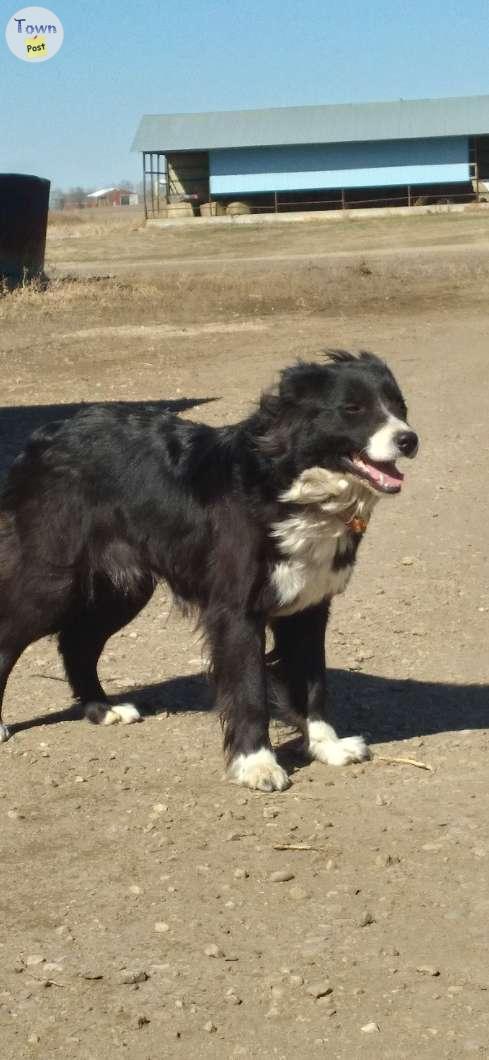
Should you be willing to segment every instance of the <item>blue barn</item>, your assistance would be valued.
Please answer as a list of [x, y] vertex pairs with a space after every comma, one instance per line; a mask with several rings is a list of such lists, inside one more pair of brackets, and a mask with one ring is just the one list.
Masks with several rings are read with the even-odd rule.
[[163, 214], [170, 203], [187, 203], [188, 213], [204, 205], [202, 212], [220, 212], [237, 198], [249, 211], [321, 209], [365, 205], [410, 204], [421, 201], [468, 201], [479, 194], [489, 176], [489, 96], [316, 106], [187, 114], [147, 115], [142, 118], [132, 148], [142, 152], [147, 215]]

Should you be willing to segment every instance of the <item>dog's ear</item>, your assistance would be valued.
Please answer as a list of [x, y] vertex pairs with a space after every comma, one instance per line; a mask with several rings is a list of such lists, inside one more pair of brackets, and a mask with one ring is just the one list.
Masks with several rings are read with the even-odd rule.
[[325, 348], [323, 352], [327, 360], [331, 361], [336, 364], [349, 363], [356, 361], [357, 357], [352, 353], [344, 349], [339, 349]]
[[327, 387], [330, 381], [330, 373], [327, 367], [314, 363], [298, 362], [297, 364], [284, 370], [281, 374], [279, 388], [279, 395], [281, 400], [288, 403], [292, 403], [309, 398], [317, 400]]
[[369, 351], [361, 350], [358, 356], [359, 361], [365, 364], [369, 364], [373, 367], [382, 368], [384, 371], [387, 367], [385, 361]]

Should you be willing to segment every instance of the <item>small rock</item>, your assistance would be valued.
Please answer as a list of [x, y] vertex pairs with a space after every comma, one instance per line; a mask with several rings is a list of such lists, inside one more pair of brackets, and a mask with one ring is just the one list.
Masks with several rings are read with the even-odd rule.
[[144, 1026], [149, 1024], [150, 1023], [150, 1019], [146, 1016], [145, 1015], [141, 1015], [137, 1017], [137, 1025], [138, 1029], [142, 1029]]
[[31, 1034], [28, 1039], [28, 1043], [32, 1045], [35, 1045], [40, 1043], [40, 1036], [36, 1034]]
[[210, 1020], [204, 1024], [203, 1030], [204, 1029], [208, 1034], [216, 1033], [217, 1029], [217, 1026]]
[[378, 867], [391, 867], [392, 865], [399, 864], [401, 859], [398, 855], [384, 854], [378, 854], [375, 860]]
[[410, 556], [404, 556], [401, 561], [402, 565], [406, 566], [410, 566], [414, 564], [415, 560], [414, 557]]
[[299, 885], [295, 885], [290, 889], [289, 894], [291, 898], [297, 901], [305, 900], [311, 897], [310, 893], [306, 889]]
[[373, 915], [369, 911], [365, 911], [358, 921], [358, 927], [364, 927], [369, 926], [374, 923], [375, 923], [375, 919]]
[[39, 954], [33, 954], [25, 957], [25, 962], [26, 966], [30, 967], [37, 966], [45, 962], [45, 957]]
[[418, 973], [428, 975], [433, 977], [437, 977], [440, 975], [440, 971], [437, 967], [426, 965], [422, 965], [424, 966], [419, 966], [415, 969]]
[[234, 872], [234, 878], [237, 879], [244, 879], [249, 878], [249, 874], [247, 870], [243, 868], [236, 868]]
[[230, 988], [230, 989], [226, 991], [225, 1000], [229, 1003], [236, 1005], [242, 1005], [242, 1000], [236, 993], [234, 988]]
[[276, 883], [287, 882], [295, 878], [295, 874], [289, 870], [285, 869], [281, 869], [275, 871], [270, 874], [269, 878], [269, 882]]
[[224, 957], [224, 953], [222, 949], [215, 944], [210, 944], [204, 948], [204, 955], [211, 958], [220, 958]]
[[84, 969], [79, 972], [80, 978], [91, 981], [101, 980], [104, 978], [103, 974], [100, 970], [96, 969], [92, 969]]
[[361, 1027], [361, 1031], [365, 1033], [374, 1033], [380, 1031], [379, 1025], [375, 1022], [370, 1022]]
[[130, 985], [142, 983], [148, 980], [149, 977], [145, 970], [124, 970], [121, 974], [119, 979], [120, 983]]
[[170, 930], [169, 925], [165, 922], [156, 922], [154, 926], [154, 930], [159, 933], [165, 933], [169, 931]]
[[326, 981], [313, 983], [309, 984], [306, 988], [306, 993], [317, 999], [328, 996], [333, 992], [333, 988], [327, 979]]
[[266, 820], [270, 820], [276, 818], [278, 815], [279, 811], [272, 807], [266, 807], [263, 811], [263, 818]]
[[336, 1006], [331, 996], [326, 996], [317, 999], [316, 1003], [317, 1007], [321, 1009], [321, 1014], [331, 1017], [336, 1014]]

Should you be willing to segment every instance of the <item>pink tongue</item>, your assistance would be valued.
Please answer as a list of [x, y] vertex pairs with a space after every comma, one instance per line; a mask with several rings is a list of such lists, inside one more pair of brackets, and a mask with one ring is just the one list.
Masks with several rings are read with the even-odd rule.
[[403, 482], [404, 476], [397, 468], [394, 463], [387, 463], [378, 465], [364, 458], [357, 458], [355, 462], [366, 471], [373, 481], [385, 486], [396, 486]]

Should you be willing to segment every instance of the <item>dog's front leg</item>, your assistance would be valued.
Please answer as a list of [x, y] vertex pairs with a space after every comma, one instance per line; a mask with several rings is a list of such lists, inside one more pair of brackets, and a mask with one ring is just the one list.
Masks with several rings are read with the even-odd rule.
[[285, 789], [289, 784], [288, 775], [278, 763], [271, 747], [269, 736], [269, 708], [267, 698], [265, 663], [265, 621], [261, 616], [241, 614], [220, 607], [216, 614], [211, 608], [206, 616], [206, 626], [211, 649], [213, 678], [216, 686], [217, 700], [224, 726], [224, 747], [229, 776], [232, 781], [257, 790], [268, 792]]
[[304, 733], [307, 748], [311, 757], [327, 764], [339, 766], [361, 761], [370, 756], [362, 736], [339, 738], [328, 720], [329, 698], [327, 688], [325, 649], [325, 636], [330, 604], [325, 600], [319, 605], [286, 617], [276, 619], [272, 625], [275, 641], [275, 655], [278, 661], [280, 678], [286, 685], [288, 698], [297, 717], [298, 724]]

